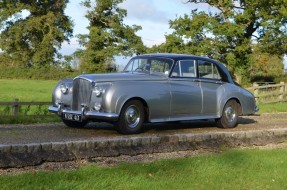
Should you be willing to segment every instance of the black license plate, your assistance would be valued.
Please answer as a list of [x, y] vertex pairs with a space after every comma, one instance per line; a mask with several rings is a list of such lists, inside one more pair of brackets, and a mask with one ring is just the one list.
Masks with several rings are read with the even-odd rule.
[[81, 115], [74, 114], [64, 113], [63, 115], [63, 119], [68, 120], [81, 122], [82, 120], [82, 119]]

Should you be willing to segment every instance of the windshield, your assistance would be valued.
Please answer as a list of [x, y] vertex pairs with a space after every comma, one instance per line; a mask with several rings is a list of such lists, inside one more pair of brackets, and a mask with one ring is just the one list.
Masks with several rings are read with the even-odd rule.
[[130, 61], [127, 65], [124, 70], [124, 72], [143, 72], [156, 73], [160, 73], [168, 75], [172, 66], [173, 62], [173, 60], [164, 58], [153, 58], [147, 57], [149, 58], [135, 58]]

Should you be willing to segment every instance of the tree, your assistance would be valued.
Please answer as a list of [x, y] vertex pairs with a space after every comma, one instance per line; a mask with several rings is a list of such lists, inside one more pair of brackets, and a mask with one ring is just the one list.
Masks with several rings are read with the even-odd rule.
[[114, 55], [122, 55], [124, 56], [141, 53], [145, 51], [145, 48], [140, 37], [135, 34], [141, 27], [136, 25], [130, 26], [124, 24], [123, 21], [124, 18], [127, 14], [126, 10], [122, 9], [117, 5], [123, 2], [123, 0], [86, 0], [82, 3], [88, 10], [86, 16], [91, 24], [88, 26], [89, 34], [87, 35], [79, 35], [80, 44], [86, 48], [84, 49], [81, 58], [81, 70], [88, 72], [105, 72], [107, 71], [103, 65], [108, 63], [110, 64], [113, 59]]
[[[0, 24], [1, 28], [0, 32], [0, 48], [3, 52], [2, 56], [9, 57], [11, 62], [17, 62], [18, 65], [39, 66], [47, 66], [55, 63], [55, 57], [59, 54], [58, 50], [64, 41], [68, 41], [72, 34], [72, 23], [69, 17], [65, 15], [64, 10], [69, 0], [45, 0], [41, 1], [27, 0], [17, 0], [9, 1], [5, 0], [0, 2]], [[28, 13], [28, 16], [24, 17], [24, 13]]]
[[262, 52], [259, 47], [255, 46], [254, 46], [252, 55], [251, 56], [251, 60], [253, 64], [249, 67], [248, 73], [250, 73], [251, 80], [252, 80], [256, 82], [265, 80], [278, 82], [282, 79], [284, 66], [282, 62], [283, 58], [278, 56], [267, 53]]
[[287, 13], [286, 0], [197, 0], [188, 0], [187, 3], [205, 3], [217, 9], [212, 12], [199, 11], [196, 9], [191, 11], [191, 16], [185, 15], [170, 22], [170, 27], [175, 31], [166, 37], [166, 43], [154, 48], [160, 51], [170, 51], [174, 47], [180, 47], [180, 51], [184, 53], [189, 53], [199, 55], [205, 55], [218, 60], [228, 65], [229, 70], [238, 78], [249, 79], [248, 71], [254, 60], [252, 58], [253, 48], [255, 44], [260, 48], [262, 53], [272, 54], [280, 57], [287, 52]]

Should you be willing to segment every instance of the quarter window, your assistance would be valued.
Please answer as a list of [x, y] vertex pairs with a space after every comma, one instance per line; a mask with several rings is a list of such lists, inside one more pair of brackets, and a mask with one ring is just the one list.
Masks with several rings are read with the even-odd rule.
[[186, 77], [184, 78], [196, 77], [195, 61], [193, 60], [180, 60], [182, 61], [178, 61], [175, 66], [171, 75], [173, 77]]
[[221, 80], [222, 78], [219, 73], [217, 66], [213, 63], [205, 61], [199, 60], [198, 63], [198, 69], [200, 78], [213, 79]]

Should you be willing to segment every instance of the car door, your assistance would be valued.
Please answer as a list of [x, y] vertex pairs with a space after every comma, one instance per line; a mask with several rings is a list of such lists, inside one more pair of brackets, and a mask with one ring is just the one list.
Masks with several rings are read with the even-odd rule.
[[196, 64], [196, 60], [182, 60], [178, 61], [171, 72], [169, 82], [170, 82], [171, 100], [171, 119], [182, 118], [180, 119], [189, 118], [195, 116], [200, 115], [202, 111], [202, 93], [200, 85], [200, 82], [197, 77]]
[[218, 108], [220, 104], [222, 91], [224, 91], [223, 83], [222, 81], [222, 77], [215, 63], [208, 61], [202, 60], [198, 60], [198, 72], [199, 78], [201, 82], [202, 93], [203, 97], [202, 102], [203, 100], [202, 114], [208, 116], [215, 116], [219, 114], [218, 112], [219, 110]]

